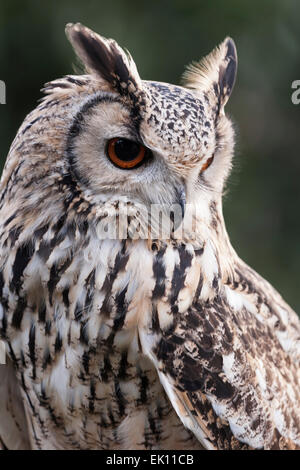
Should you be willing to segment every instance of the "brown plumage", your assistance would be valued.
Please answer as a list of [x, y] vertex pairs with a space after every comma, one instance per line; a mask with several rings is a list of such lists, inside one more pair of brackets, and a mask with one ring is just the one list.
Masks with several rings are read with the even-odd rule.
[[223, 111], [235, 82], [237, 59], [234, 42], [229, 37], [199, 64], [192, 65], [185, 73], [183, 87], [141, 80], [132, 58], [113, 41], [105, 39], [79, 24], [67, 26], [67, 34], [77, 54], [86, 67], [86, 75], [65, 77], [45, 85], [46, 98], [26, 117], [10, 149], [0, 186], [0, 334], [6, 345], [8, 365], [0, 367], [0, 448], [70, 449], [293, 449], [300, 446], [299, 395], [300, 326], [298, 317], [269, 284], [240, 260], [229, 242], [222, 214], [222, 191], [230, 169], [234, 143], [233, 127]]

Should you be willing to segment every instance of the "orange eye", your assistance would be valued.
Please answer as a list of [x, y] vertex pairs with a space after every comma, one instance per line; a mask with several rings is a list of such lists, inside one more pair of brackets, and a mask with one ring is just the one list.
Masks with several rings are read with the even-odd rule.
[[132, 169], [137, 167], [141, 165], [145, 159], [149, 150], [141, 144], [124, 138], [114, 138], [108, 141], [107, 150], [107, 154], [112, 163], [118, 167], [124, 169]]

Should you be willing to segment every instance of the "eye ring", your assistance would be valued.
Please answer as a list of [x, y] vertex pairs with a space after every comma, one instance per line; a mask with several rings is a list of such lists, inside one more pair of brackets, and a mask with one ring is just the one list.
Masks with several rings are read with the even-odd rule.
[[107, 144], [106, 152], [108, 157], [113, 164], [119, 168], [124, 169], [133, 169], [138, 167], [144, 162], [148, 155], [149, 151], [146, 147], [139, 143], [125, 138], [116, 137], [109, 140]]

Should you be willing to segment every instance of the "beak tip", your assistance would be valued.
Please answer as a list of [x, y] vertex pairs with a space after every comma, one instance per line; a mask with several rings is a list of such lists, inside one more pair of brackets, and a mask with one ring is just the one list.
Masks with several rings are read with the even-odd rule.
[[186, 202], [186, 194], [185, 187], [183, 184], [179, 187], [181, 188], [177, 188], [177, 193], [178, 199], [177, 199], [181, 208], [182, 219], [184, 218]]

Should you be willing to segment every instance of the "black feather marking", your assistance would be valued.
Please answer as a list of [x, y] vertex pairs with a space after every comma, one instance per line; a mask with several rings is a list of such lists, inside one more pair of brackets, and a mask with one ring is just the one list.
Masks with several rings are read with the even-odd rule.
[[53, 264], [51, 268], [50, 273], [48, 284], [49, 298], [50, 305], [52, 305], [52, 299], [54, 290], [62, 275], [70, 265], [72, 261], [72, 257], [65, 259], [65, 262], [60, 266], [55, 265], [57, 264]]
[[84, 305], [84, 309], [85, 311], [89, 311], [90, 310], [93, 303], [94, 294], [95, 290], [94, 288], [95, 280], [95, 269], [93, 269], [88, 276], [85, 281], [85, 286], [87, 290], [87, 292]]
[[40, 116], [38, 117], [33, 120], [23, 129], [22, 133], [23, 135], [37, 122], [42, 119], [44, 119], [44, 116]]
[[11, 242], [11, 246], [13, 247], [18, 239], [20, 234], [22, 231], [22, 226], [18, 226], [20, 227], [14, 227], [10, 230], [9, 231], [9, 238]]
[[156, 347], [154, 351], [159, 361], [160, 360], [166, 360], [169, 356], [171, 354], [176, 350], [176, 344], [172, 343], [172, 341], [171, 340], [167, 340], [163, 337], [159, 342]]
[[194, 298], [193, 304], [197, 303], [201, 293], [203, 285], [203, 276], [202, 271], [200, 274], [198, 283]]
[[12, 270], [13, 276], [10, 285], [11, 290], [18, 294], [22, 286], [22, 279], [23, 273], [27, 265], [31, 259], [33, 253], [33, 249], [32, 244], [27, 244], [25, 245], [21, 245], [18, 249], [15, 258]]
[[71, 83], [76, 85], [81, 86], [85, 85], [87, 83], [83, 80], [80, 80], [77, 78], [72, 77], [68, 75], [64, 78]]
[[161, 433], [160, 428], [156, 425], [156, 421], [149, 410], [148, 413], [148, 420], [150, 429], [152, 433], [155, 438], [156, 442], [159, 442], [161, 438]]
[[3, 225], [3, 227], [7, 227], [7, 226], [17, 215], [18, 214], [17, 211], [7, 219]]
[[160, 327], [158, 315], [157, 306], [155, 305], [153, 305], [152, 310], [152, 322], [151, 329], [152, 329], [154, 333], [158, 333], [160, 331]]
[[106, 277], [102, 289], [106, 294], [101, 309], [101, 314], [105, 315], [109, 315], [110, 309], [111, 292], [112, 290], [113, 284], [118, 274], [119, 273], [125, 270], [129, 257], [129, 255], [125, 255], [123, 252], [119, 252], [116, 257], [113, 269], [109, 273]]
[[96, 393], [95, 384], [93, 380], [91, 380], [90, 384], [90, 388], [89, 405], [89, 410], [92, 414], [94, 411], [94, 404], [96, 396]]
[[103, 368], [100, 369], [100, 376], [103, 382], [108, 382], [109, 375], [110, 375], [112, 371], [112, 366], [108, 355], [107, 353], [104, 357], [104, 361]]
[[191, 266], [193, 255], [186, 250], [186, 247], [183, 243], [178, 249], [180, 260], [179, 265], [176, 265], [174, 271], [172, 280], [171, 295], [170, 299], [172, 312], [175, 313], [178, 311], [176, 303], [180, 291], [184, 286], [186, 274], [185, 272], [187, 268]]
[[32, 365], [32, 379], [35, 380], [36, 376], [36, 365], [35, 346], [35, 335], [36, 333], [35, 326], [36, 325], [32, 324], [29, 333], [29, 344], [28, 342], [29, 350], [29, 355]]
[[0, 334], [1, 334], [3, 338], [5, 338], [7, 329], [7, 319], [6, 312], [8, 308], [8, 303], [7, 299], [3, 297], [3, 294], [4, 280], [2, 271], [0, 271], [0, 301], [2, 305], [3, 309], [2, 325], [0, 329]]
[[115, 388], [115, 393], [119, 410], [119, 414], [120, 416], [124, 416], [125, 412], [126, 401], [123, 394], [122, 393], [119, 382], [115, 379], [115, 384], [114, 382]]
[[126, 378], [127, 374], [128, 363], [127, 358], [127, 351], [123, 351], [121, 357], [121, 359], [118, 373], [118, 377], [120, 380], [124, 380]]
[[147, 402], [147, 390], [149, 386], [149, 381], [147, 376], [143, 374], [141, 374], [140, 377], [140, 403], [142, 404]]
[[155, 286], [153, 290], [152, 297], [154, 299], [162, 297], [165, 293], [165, 282], [166, 276], [164, 264], [163, 259], [163, 257], [165, 253], [165, 248], [160, 250], [159, 251], [154, 258], [153, 263], [153, 274], [156, 281], [156, 282]]
[[89, 364], [90, 358], [89, 353], [88, 351], [84, 351], [82, 355], [82, 363], [84, 370], [87, 375], [89, 374]]
[[46, 317], [46, 306], [44, 302], [42, 302], [39, 307], [38, 312], [38, 321], [42, 323], [45, 323]]
[[62, 347], [62, 338], [59, 332], [58, 332], [56, 337], [55, 344], [55, 352], [60, 352]]
[[3, 294], [4, 280], [2, 271], [0, 271], [0, 299], [1, 299]]
[[81, 343], [87, 345], [89, 344], [89, 340], [88, 331], [86, 326], [87, 324], [87, 320], [83, 321], [82, 321], [80, 325], [80, 338], [79, 338]]
[[49, 228], [49, 226], [50, 225], [46, 224], [33, 232], [35, 233], [33, 234], [35, 239], [40, 240], [42, 239], [44, 234], [46, 233]]
[[114, 323], [113, 328], [115, 331], [120, 329], [123, 327], [127, 311], [127, 303], [125, 299], [127, 291], [128, 285], [116, 296], [116, 308], [117, 306], [116, 312], [116, 316], [114, 320]]
[[62, 295], [64, 304], [67, 310], [66, 314], [67, 314], [68, 317], [68, 311], [70, 303], [69, 298], [69, 288], [65, 288], [63, 291]]
[[10, 341], [8, 339], [7, 341], [10, 357], [12, 360], [16, 369], [18, 370], [19, 369], [19, 365], [18, 360], [15, 354]]
[[19, 297], [18, 300], [17, 305], [13, 314], [12, 321], [12, 326], [16, 329], [20, 329], [22, 320], [23, 318], [24, 311], [27, 305], [27, 302], [25, 298], [23, 297]]
[[2, 325], [0, 329], [0, 333], [3, 338], [7, 337], [6, 336], [8, 322], [7, 319], [7, 317], [4, 309], [3, 314], [2, 321]]
[[52, 248], [49, 242], [42, 240], [41, 242], [38, 250], [37, 253], [43, 261], [47, 261], [52, 251]]
[[29, 404], [33, 414], [35, 416], [37, 415], [36, 411], [32, 402], [29, 395], [27, 387], [25, 381], [24, 373], [22, 371], [21, 376], [21, 381], [22, 387], [25, 393]]
[[59, 273], [59, 271], [56, 265], [57, 264], [53, 264], [51, 268], [50, 273], [48, 284], [49, 298], [49, 302], [52, 307], [52, 298], [54, 289], [60, 278]]
[[45, 326], [45, 334], [46, 336], [50, 336], [51, 335], [51, 331], [52, 323], [50, 319], [46, 321]]
[[48, 348], [45, 352], [43, 361], [42, 368], [45, 370], [49, 364], [50, 365], [52, 362], [52, 360], [51, 355], [49, 350]]

